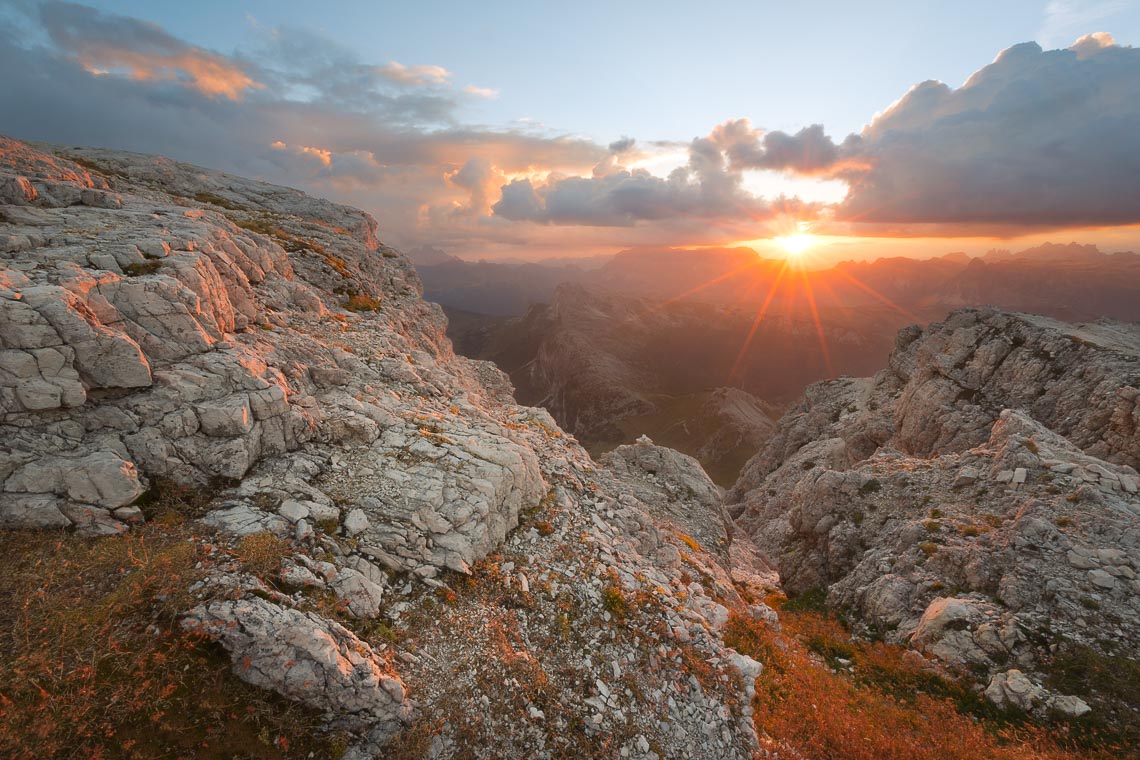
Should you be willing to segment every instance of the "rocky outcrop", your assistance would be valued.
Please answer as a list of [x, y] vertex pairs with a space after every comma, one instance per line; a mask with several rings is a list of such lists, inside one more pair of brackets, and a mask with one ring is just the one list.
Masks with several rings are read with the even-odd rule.
[[649, 505], [659, 519], [668, 520], [685, 536], [714, 551], [726, 553], [729, 539], [727, 519], [722, 507], [723, 490], [715, 485], [694, 458], [668, 448], [657, 446], [645, 435], [634, 444], [618, 447], [601, 458], [602, 462], [631, 485], [631, 495]]
[[[1140, 637], [1140, 561], [1136, 399], [1140, 382], [1140, 333], [1134, 325], [1104, 324], [1072, 326], [1033, 316], [971, 310], [955, 313], [945, 323], [903, 330], [888, 369], [871, 379], [846, 379], [812, 386], [728, 496], [728, 508], [739, 524], [777, 564], [784, 587], [792, 594], [823, 587], [830, 605], [849, 613], [862, 629], [914, 647], [950, 665], [998, 674], [1014, 665], [1027, 672], [1046, 668], [1057, 642], [1077, 642], [1100, 651], [1133, 652]], [[1009, 689], [994, 687], [995, 701], [1009, 700]]]
[[758, 744], [746, 701], [761, 665], [726, 648], [721, 635], [731, 606], [772, 621], [772, 610], [746, 601], [736, 588], [743, 582], [761, 599], [776, 580], [758, 560], [730, 565], [719, 490], [693, 459], [645, 443], [600, 466], [542, 410], [517, 406], [507, 377], [492, 365], [453, 355], [439, 308], [422, 302], [419, 283], [407, 259], [376, 241], [374, 221], [364, 213], [275, 187], [154, 157], [107, 151], [42, 148], [0, 139], [0, 423], [0, 525], [108, 534], [171, 508], [199, 518], [203, 559], [182, 624], [226, 649], [236, 676], [305, 705], [353, 736], [348, 757], [383, 757], [411, 720], [433, 733], [432, 755], [563, 756], [615, 753], [632, 757], [750, 757]]
[[411, 720], [411, 709], [402, 680], [388, 670], [372, 648], [342, 626], [315, 615], [280, 607], [262, 599], [253, 597], [239, 601], [216, 601], [192, 610], [182, 623], [184, 627], [220, 641], [231, 653], [235, 663], [234, 672], [242, 680], [274, 691], [323, 712], [332, 724], [355, 728], [365, 726], [389, 736]]

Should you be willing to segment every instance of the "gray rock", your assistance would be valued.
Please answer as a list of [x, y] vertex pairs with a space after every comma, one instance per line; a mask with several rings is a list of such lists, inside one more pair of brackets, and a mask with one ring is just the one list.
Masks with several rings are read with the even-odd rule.
[[1011, 669], [1001, 673], [995, 674], [991, 679], [985, 691], [985, 696], [996, 706], [1006, 708], [1013, 708], [1026, 712], [1033, 710], [1043, 699], [1046, 693], [1041, 687], [1035, 684], [1019, 670]]
[[234, 672], [239, 678], [260, 687], [270, 689], [324, 713], [337, 724], [353, 728], [382, 727], [389, 735], [399, 730], [410, 719], [411, 707], [404, 698], [395, 698], [396, 689], [384, 688], [383, 683], [400, 681], [384, 665], [371, 647], [338, 624], [313, 614], [282, 608], [260, 598], [250, 598], [240, 601], [215, 601], [194, 609], [182, 623], [189, 630], [200, 631], [222, 643], [234, 662]]
[[347, 535], [352, 536], [358, 535], [368, 529], [370, 523], [364, 510], [358, 508], [350, 511], [346, 516], [344, 520], [344, 529]]

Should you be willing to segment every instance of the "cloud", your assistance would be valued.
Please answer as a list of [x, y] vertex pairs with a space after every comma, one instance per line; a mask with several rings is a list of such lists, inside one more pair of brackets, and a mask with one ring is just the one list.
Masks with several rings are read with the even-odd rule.
[[632, 139], [624, 138], [610, 145], [610, 155], [595, 167], [591, 177], [550, 175], [544, 183], [521, 177], [503, 187], [501, 199], [491, 208], [497, 216], [514, 221], [528, 221], [548, 225], [632, 226], [642, 222], [660, 222], [679, 219], [715, 219], [730, 218], [754, 223], [784, 214], [811, 215], [815, 210], [808, 205], [784, 199], [772, 204], [743, 191], [740, 167], [732, 165], [724, 152], [732, 144], [726, 142], [718, 128], [710, 136], [693, 140], [689, 147], [688, 165], [673, 170], [667, 177], [659, 177], [643, 169], [626, 167], [621, 162], [622, 157], [632, 153], [635, 145]]
[[1071, 49], [1046, 51], [1034, 42], [1011, 46], [957, 89], [932, 80], [915, 86], [860, 133], [845, 140], [838, 153], [847, 165], [835, 167], [835, 173], [851, 183], [849, 196], [838, 210], [838, 218], [867, 223], [910, 224], [936, 223], [995, 228], [1085, 226], [1140, 223], [1140, 50], [1115, 45], [1107, 34], [1084, 36]]
[[[251, 46], [242, 58], [195, 49], [151, 24], [82, 7], [57, 3], [44, 11], [30, 4], [21, 13], [5, 7], [13, 23], [0, 25], [0, 70], [20, 73], [0, 78], [0, 103], [20, 104], [18, 108], [0, 108], [0, 132], [21, 138], [77, 145], [85, 144], [153, 153], [291, 186], [367, 209], [378, 217], [386, 241], [399, 246], [439, 241], [460, 251], [526, 243], [503, 226], [485, 223], [507, 177], [534, 171], [587, 172], [609, 153], [605, 147], [586, 140], [537, 130], [498, 130], [465, 125], [457, 117], [462, 95], [426, 71], [413, 72], [424, 84], [391, 81], [391, 70], [371, 65], [336, 43], [302, 29], [261, 29], [261, 46]], [[214, 95], [183, 71], [174, 78], [135, 77], [126, 69], [95, 75], [77, 53], [99, 49], [149, 59], [189, 52], [245, 74], [263, 86], [238, 99]]]
[[488, 213], [492, 203], [504, 181], [504, 174], [483, 157], [470, 158], [460, 169], [448, 174], [447, 179], [454, 185], [468, 192], [468, 201], [464, 204], [457, 204], [454, 208], [456, 215], [480, 215]]
[[419, 86], [430, 84], [442, 85], [447, 83], [451, 77], [451, 73], [441, 66], [433, 65], [420, 65], [406, 66], [398, 62], [392, 61], [385, 65], [374, 67], [375, 72], [381, 76], [397, 84]]
[[462, 89], [467, 93], [476, 97], [486, 99], [494, 99], [498, 98], [500, 94], [499, 91], [491, 88], [484, 88], [471, 85], [467, 85]]
[[[0, 11], [0, 71], [19, 73], [0, 78], [0, 109], [0, 131], [28, 139], [103, 146], [155, 153], [291, 186], [367, 209], [378, 217], [385, 241], [398, 246], [432, 245], [465, 255], [504, 253], [531, 255], [645, 245], [722, 244], [763, 237], [777, 221], [813, 219], [862, 231], [885, 227], [900, 235], [938, 228], [946, 234], [1140, 222], [1140, 52], [1117, 45], [1103, 32], [1080, 38], [1070, 49], [1045, 52], [1033, 43], [1012, 47], [956, 89], [934, 81], [918, 84], [858, 133], [836, 143], [817, 123], [794, 132], [767, 131], [745, 119], [730, 119], [691, 142], [640, 142], [627, 135], [607, 145], [551, 131], [532, 122], [513, 130], [465, 124], [462, 112], [484, 89], [454, 84], [455, 75], [440, 66], [367, 62], [353, 51], [309, 29], [254, 27], [258, 42], [231, 56], [190, 45], [155, 25], [70, 3], [11, 0]], [[851, 187], [846, 201], [829, 208], [784, 198], [759, 199], [748, 189], [776, 187], [779, 173], [843, 180]]]
[[1044, 45], [1051, 46], [1061, 45], [1107, 18], [1128, 7], [1126, 0], [1102, 0], [1091, 2], [1087, 0], [1050, 0], [1045, 7], [1045, 17], [1037, 36], [1038, 40]]
[[710, 139], [725, 151], [735, 169], [787, 170], [808, 174], [821, 172], [832, 167], [840, 156], [838, 148], [825, 133], [822, 124], [813, 124], [792, 135], [779, 131], [766, 132], [753, 126], [748, 119], [740, 119], [719, 124], [710, 135]]
[[90, 73], [99, 75], [119, 71], [138, 81], [179, 81], [205, 95], [238, 100], [249, 90], [263, 87], [240, 66], [222, 56], [178, 40], [154, 24], [106, 14], [85, 6], [64, 2], [47, 2], [40, 6], [40, 18], [44, 28], [54, 43], [69, 54]]
[[615, 154], [622, 154], [630, 151], [636, 146], [636, 141], [633, 137], [624, 136], [616, 141], [610, 143], [608, 147], [611, 152]]

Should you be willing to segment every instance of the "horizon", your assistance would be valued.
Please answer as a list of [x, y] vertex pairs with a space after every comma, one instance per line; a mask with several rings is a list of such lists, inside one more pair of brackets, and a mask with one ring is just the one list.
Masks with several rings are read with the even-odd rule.
[[553, 10], [504, 5], [481, 10], [443, 2], [413, 9], [338, 7], [319, 13], [299, 3], [160, 5], [124, 0], [86, 4], [8, 0], [0, 4], [0, 61], [25, 73], [0, 84], [0, 98], [21, 105], [0, 114], [0, 132], [16, 138], [149, 152], [293, 187], [362, 208], [380, 220], [380, 238], [404, 251], [428, 246], [466, 260], [537, 260], [605, 255], [629, 248], [751, 247], [764, 257], [796, 256], [811, 266], [898, 256], [932, 258], [960, 250], [974, 257], [999, 248], [1022, 249], [1066, 239], [1108, 251], [1140, 250], [1140, 51], [1140, 3], [1017, 2], [996, 13], [980, 2], [953, 9], [826, 8], [831, 24], [811, 24], [812, 12], [726, 3], [695, 19], [675, 5], [585, 9], [571, 19], [554, 18]]

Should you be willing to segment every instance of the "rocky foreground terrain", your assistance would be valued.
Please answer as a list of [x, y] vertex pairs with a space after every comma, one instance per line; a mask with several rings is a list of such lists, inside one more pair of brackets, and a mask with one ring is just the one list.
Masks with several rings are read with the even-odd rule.
[[[772, 610], [743, 600], [739, 588], [753, 588], [757, 599], [776, 582], [765, 565], [738, 551], [731, 566], [719, 490], [692, 459], [647, 443], [615, 451], [611, 467], [599, 466], [541, 410], [516, 406], [506, 377], [492, 365], [453, 355], [439, 307], [425, 303], [409, 262], [377, 241], [370, 216], [289, 190], [147, 156], [92, 150], [59, 151], [6, 140], [0, 143], [0, 283], [0, 405], [3, 409], [0, 520], [6, 528], [70, 528], [90, 536], [119, 534], [144, 519], [147, 496], [167, 480], [215, 492], [201, 517], [218, 547], [179, 624], [221, 642], [240, 678], [302, 703], [354, 737], [347, 757], [383, 756], [385, 744], [415, 722], [434, 726], [432, 756], [476, 748], [479, 756], [749, 757], [758, 746], [747, 697], [760, 664], [726, 647], [720, 636], [731, 604], [767, 620]], [[249, 536], [276, 536], [284, 552], [261, 578], [233, 559]], [[422, 630], [411, 649], [364, 631]], [[454, 586], [475, 572], [479, 590], [455, 599]], [[338, 600], [342, 622], [321, 613], [316, 599]]]
[[[343, 757], [835, 757], [839, 749], [812, 749], [831, 693], [872, 694], [845, 673], [861, 665], [781, 634], [779, 586], [806, 599], [818, 591], [860, 631], [913, 647], [906, 676], [929, 685], [964, 666], [1005, 717], [1048, 710], [1071, 719], [1116, 707], [1045, 684], [1057, 635], [1105, 657], [1137, 658], [1137, 460], [1140, 454], [1136, 329], [1109, 324], [1075, 328], [1038, 318], [966, 310], [942, 325], [902, 332], [889, 369], [874, 378], [813, 385], [726, 497], [694, 459], [643, 438], [595, 461], [542, 410], [516, 405], [508, 378], [493, 365], [453, 354], [440, 308], [426, 303], [409, 261], [380, 243], [369, 215], [294, 191], [150, 156], [0, 141], [0, 524], [14, 531], [5, 583], [28, 583], [14, 598], [6, 587], [0, 636], [11, 655], [0, 690], [0, 755], [151, 756], [186, 734], [159, 706], [192, 686], [190, 664], [158, 694], [144, 730], [107, 721], [165, 665], [147, 642], [189, 636], [223, 657], [227, 677], [282, 698], [275, 711], [301, 710]], [[58, 717], [67, 684], [104, 683], [132, 661], [149, 668], [83, 717], [82, 731]], [[113, 646], [85, 640], [40, 663], [31, 644], [37, 634], [59, 642], [93, 625]], [[229, 754], [290, 757], [288, 743], [264, 732]], [[959, 740], [979, 751], [964, 717], [939, 745], [916, 735], [894, 757]], [[81, 564], [111, 545], [127, 557], [112, 578]], [[806, 693], [805, 718], [772, 719], [770, 707]], [[69, 573], [79, 578], [66, 610], [56, 610], [49, 593]], [[828, 725], [851, 752], [885, 723], [848, 738], [842, 716]], [[254, 708], [225, 704], [220, 723], [253, 721]], [[26, 529], [54, 531], [47, 550], [33, 557]], [[163, 753], [210, 756], [204, 736]]]

